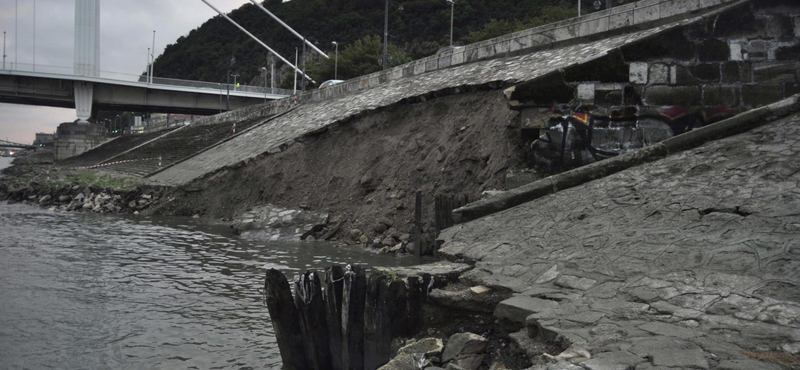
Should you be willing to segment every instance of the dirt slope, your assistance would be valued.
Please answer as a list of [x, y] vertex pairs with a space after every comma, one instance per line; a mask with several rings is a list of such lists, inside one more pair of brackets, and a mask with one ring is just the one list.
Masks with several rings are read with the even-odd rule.
[[414, 191], [422, 191], [427, 233], [433, 231], [433, 194], [467, 194], [475, 198], [482, 190], [503, 188], [506, 170], [523, 163], [518, 147], [517, 113], [510, 110], [500, 90], [471, 92], [413, 104], [400, 104], [353, 119], [315, 136], [303, 138], [283, 152], [264, 156], [236, 169], [227, 169], [185, 186], [174, 201], [156, 212], [163, 214], [191, 215], [198, 213], [207, 218], [228, 219], [256, 205], [268, 203], [286, 207], [303, 208], [330, 213], [332, 219], [341, 216], [345, 221], [338, 236], [339, 240], [350, 240], [349, 231], [357, 227], [372, 239], [386, 231], [380, 224], [393, 227], [400, 232], [410, 232], [414, 208]]

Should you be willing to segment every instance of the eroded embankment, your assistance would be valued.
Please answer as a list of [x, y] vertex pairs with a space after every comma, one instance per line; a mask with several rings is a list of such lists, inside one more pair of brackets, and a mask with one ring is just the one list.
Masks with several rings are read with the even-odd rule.
[[330, 214], [331, 222], [327, 227], [332, 231], [338, 228], [339, 232], [328, 237], [354, 242], [365, 235], [368, 245], [389, 244], [380, 242], [393, 235], [398, 240], [402, 235], [411, 233], [414, 214], [415, 191], [421, 191], [423, 196], [423, 217], [427, 239], [432, 241], [433, 225], [433, 196], [439, 194], [466, 194], [474, 196], [485, 190], [503, 187], [507, 170], [521, 164], [516, 114], [509, 109], [500, 90], [472, 92], [413, 104], [400, 104], [366, 114], [335, 126], [315, 135], [299, 138], [293, 146], [280, 153], [264, 155], [242, 166], [222, 170], [180, 188], [175, 200], [155, 211], [162, 214], [181, 215], [199, 214], [205, 217], [230, 219], [258, 205], [269, 204], [290, 208], [301, 208]]

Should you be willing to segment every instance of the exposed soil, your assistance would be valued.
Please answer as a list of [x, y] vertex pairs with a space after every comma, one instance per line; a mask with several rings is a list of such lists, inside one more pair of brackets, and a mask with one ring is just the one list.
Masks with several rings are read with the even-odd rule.
[[229, 219], [257, 205], [268, 203], [289, 208], [302, 208], [329, 213], [333, 220], [341, 220], [338, 233], [328, 237], [351, 241], [359, 236], [353, 229], [360, 229], [371, 241], [394, 228], [394, 232], [411, 233], [416, 191], [421, 191], [423, 198], [423, 216], [427, 241], [433, 239], [433, 197], [439, 194], [466, 194], [475, 200], [483, 190], [503, 189], [507, 170], [523, 164], [516, 113], [509, 109], [501, 90], [472, 92], [413, 104], [397, 105], [375, 111], [331, 128], [321, 133], [303, 138], [283, 152], [264, 156], [236, 169], [227, 169], [183, 187], [175, 194], [176, 200], [155, 211], [160, 214], [189, 215], [199, 214], [207, 218]]

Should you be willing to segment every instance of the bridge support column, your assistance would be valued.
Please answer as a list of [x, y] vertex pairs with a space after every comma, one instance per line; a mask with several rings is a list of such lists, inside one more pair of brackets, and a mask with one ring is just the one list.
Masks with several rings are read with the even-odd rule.
[[[75, 32], [74, 57], [75, 75], [99, 77], [100, 35], [100, 0], [75, 0]], [[80, 82], [75, 84], [75, 104], [78, 118], [80, 123], [87, 124], [92, 112], [93, 92], [93, 83]]]
[[84, 152], [104, 142], [106, 138], [106, 128], [99, 124], [90, 124], [87, 122], [69, 122], [58, 125], [57, 132], [57, 137], [54, 149], [54, 159], [58, 161], [82, 154]]
[[87, 82], [77, 82], [76, 80], [74, 87], [74, 93], [76, 112], [80, 123], [87, 124], [92, 114], [93, 96], [94, 88], [93, 83]]

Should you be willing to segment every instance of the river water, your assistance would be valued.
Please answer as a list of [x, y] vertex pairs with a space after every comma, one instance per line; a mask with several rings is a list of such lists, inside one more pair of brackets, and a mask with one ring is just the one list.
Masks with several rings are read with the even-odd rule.
[[[271, 267], [282, 270], [289, 276], [307, 269], [321, 269], [332, 264], [362, 263], [368, 265], [408, 265], [418, 263], [417, 258], [384, 256], [367, 252], [360, 248], [336, 248], [324, 243], [253, 243], [234, 238], [225, 225], [209, 226], [197, 220], [181, 218], [130, 217], [74, 213], [57, 213], [26, 205], [0, 203], [0, 369], [280, 369], [280, 358], [263, 298], [264, 272]], [[10, 158], [0, 158], [0, 169], [10, 164]]]

